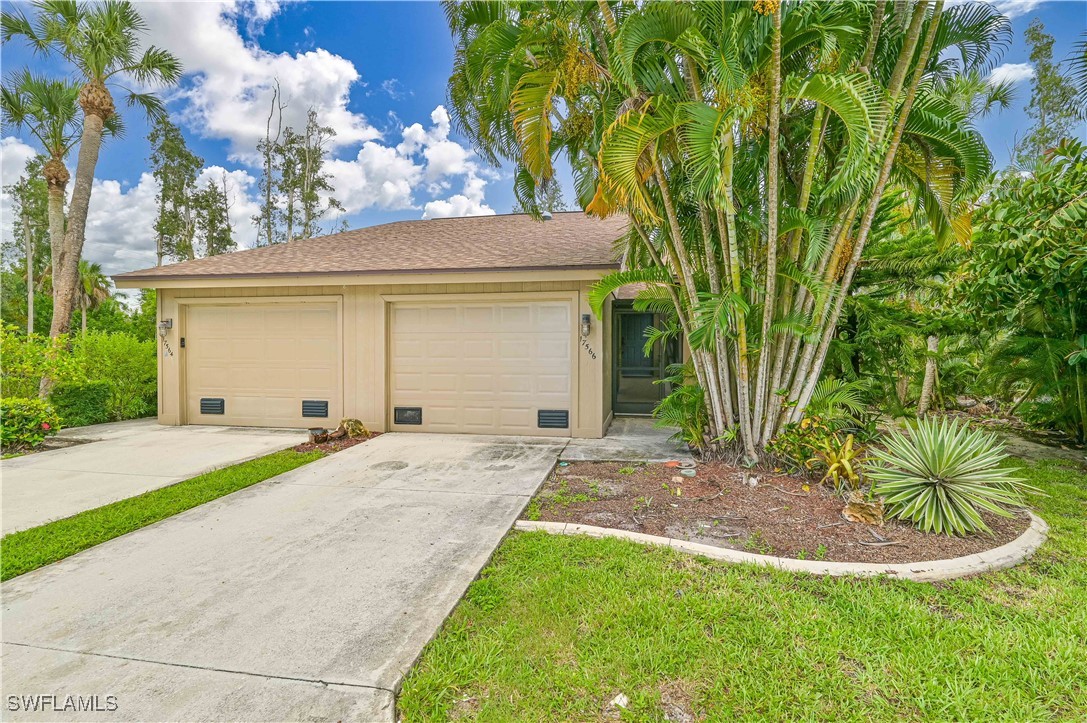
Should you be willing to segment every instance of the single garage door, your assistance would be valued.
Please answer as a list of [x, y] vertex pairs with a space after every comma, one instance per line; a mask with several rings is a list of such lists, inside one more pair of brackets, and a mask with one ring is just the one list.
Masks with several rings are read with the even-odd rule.
[[323, 426], [338, 423], [342, 413], [340, 336], [338, 305], [333, 302], [292, 302], [288, 303], [188, 305], [186, 313], [184, 360], [185, 371], [187, 423], [275, 427]]
[[449, 302], [394, 302], [390, 312], [390, 426], [399, 431], [417, 431], [568, 436], [572, 403], [572, 302], [564, 300], [547, 301]]

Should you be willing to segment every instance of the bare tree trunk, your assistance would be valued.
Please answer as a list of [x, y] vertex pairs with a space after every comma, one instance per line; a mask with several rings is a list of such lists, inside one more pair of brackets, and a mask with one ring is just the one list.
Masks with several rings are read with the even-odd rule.
[[934, 389], [937, 369], [936, 356], [938, 349], [939, 337], [930, 334], [927, 338], [927, 350], [924, 376], [922, 388], [917, 410], [917, 417], [924, 417], [930, 408]]
[[58, 258], [54, 258], [54, 305], [50, 336], [57, 337], [70, 331], [73, 311], [79, 279], [79, 262], [81, 257], [94, 175], [102, 140], [103, 119], [96, 114], [84, 114], [84, 121], [67, 227]]
[[28, 215], [25, 211], [22, 215], [22, 222], [25, 246], [27, 287], [27, 332], [28, 336], [34, 333], [34, 294], [35, 290], [34, 277], [34, 247]]

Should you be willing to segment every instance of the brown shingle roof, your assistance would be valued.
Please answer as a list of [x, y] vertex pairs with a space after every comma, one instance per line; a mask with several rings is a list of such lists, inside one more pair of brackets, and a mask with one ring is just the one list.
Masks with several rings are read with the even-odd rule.
[[595, 219], [578, 212], [555, 213], [550, 221], [536, 221], [522, 214], [395, 222], [346, 232], [120, 274], [116, 279], [134, 281], [165, 279], [241, 277], [271, 275], [414, 273], [449, 271], [487, 271], [617, 267], [612, 245], [627, 230], [626, 218]]

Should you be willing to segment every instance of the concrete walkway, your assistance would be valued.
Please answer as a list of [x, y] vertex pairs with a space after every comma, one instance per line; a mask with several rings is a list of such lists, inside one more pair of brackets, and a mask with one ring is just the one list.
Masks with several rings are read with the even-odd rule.
[[31, 527], [187, 479], [209, 471], [257, 457], [304, 442], [307, 437], [303, 431], [245, 428], [193, 426], [178, 427], [162, 426], [153, 420], [138, 420], [63, 430], [58, 437], [74, 440], [95, 440], [65, 448], [35, 453], [3, 461], [0, 524], [3, 534]]
[[394, 720], [393, 699], [403, 676], [487, 560], [552, 467], [567, 440], [423, 434], [389, 434], [99, 546], [61, 562], [3, 583], [3, 696], [40, 693], [116, 695], [114, 713], [5, 713], [9, 719], [58, 720]]
[[600, 439], [572, 439], [562, 454], [562, 459], [568, 461], [624, 461], [663, 462], [673, 460], [689, 461], [693, 458], [686, 446], [671, 439], [676, 430], [655, 427], [655, 420], [645, 417], [617, 417], [612, 422], [605, 437]]

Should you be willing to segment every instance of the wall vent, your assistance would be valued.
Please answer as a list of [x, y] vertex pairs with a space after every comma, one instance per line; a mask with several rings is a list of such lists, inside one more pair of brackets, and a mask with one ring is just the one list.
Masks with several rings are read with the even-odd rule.
[[538, 410], [538, 427], [548, 429], [564, 429], [569, 427], [569, 414], [568, 410], [541, 410]]
[[394, 407], [394, 423], [406, 425], [422, 425], [422, 407]]
[[307, 417], [328, 418], [328, 402], [324, 400], [302, 400], [302, 416]]
[[207, 415], [221, 415], [225, 414], [225, 402], [223, 398], [201, 398], [200, 403], [200, 414]]

